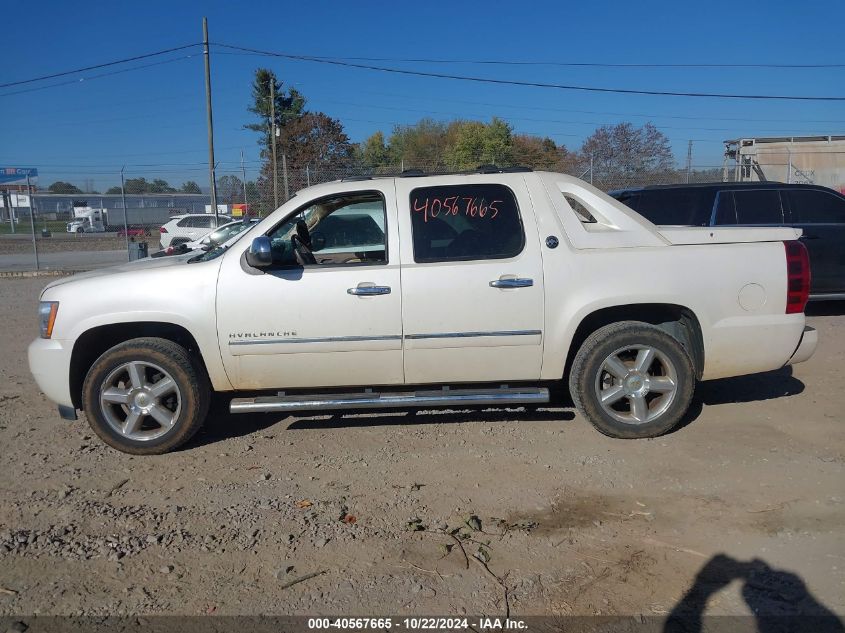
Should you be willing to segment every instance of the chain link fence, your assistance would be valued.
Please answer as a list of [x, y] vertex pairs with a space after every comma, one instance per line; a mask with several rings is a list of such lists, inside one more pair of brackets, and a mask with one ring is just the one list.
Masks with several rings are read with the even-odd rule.
[[[247, 217], [264, 217], [300, 190], [312, 185], [339, 180], [383, 176], [397, 176], [408, 169], [433, 174], [449, 172], [442, 164], [422, 163], [402, 163], [374, 168], [357, 165], [290, 165], [281, 157], [275, 176], [269, 165], [265, 165], [256, 179], [245, 182], [243, 170], [217, 170], [217, 198], [219, 219], [214, 217], [209, 194], [172, 192], [149, 194], [115, 193], [113, 189], [104, 194], [92, 193], [57, 194], [35, 193], [32, 197], [4, 195], [0, 212], [0, 271], [44, 269], [83, 270], [116, 264], [155, 253], [163, 248], [199, 240], [220, 225]], [[722, 166], [692, 166], [688, 168], [661, 170], [605, 168], [585, 160], [564, 165], [550, 165], [547, 169], [564, 172], [589, 182], [604, 191], [655, 184], [673, 184], [720, 181], [734, 178], [735, 170], [723, 170]]]
[[[333, 181], [377, 177], [399, 176], [404, 172], [417, 171], [427, 174], [455, 173], [441, 164], [419, 163], [410, 162], [376, 168], [348, 165], [314, 167], [310, 165], [302, 166], [279, 165], [274, 180], [271, 169], [267, 169], [252, 187], [240, 187], [230, 195], [218, 189], [218, 203], [224, 204], [246, 202], [253, 213], [262, 216], [272, 211], [296, 192], [309, 186]], [[688, 169], [672, 169], [659, 171], [630, 169], [602, 169], [587, 162], [561, 166], [550, 166], [548, 170], [568, 174], [589, 182], [604, 191], [651, 185], [715, 182], [733, 179], [733, 170], [724, 171], [722, 166], [692, 166]], [[500, 168], [513, 165], [497, 164]]]

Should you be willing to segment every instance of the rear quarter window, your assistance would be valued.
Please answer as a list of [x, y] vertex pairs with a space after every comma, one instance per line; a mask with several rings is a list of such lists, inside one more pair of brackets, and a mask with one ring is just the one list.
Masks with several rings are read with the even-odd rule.
[[410, 208], [413, 237], [414, 261], [421, 263], [466, 260], [503, 259], [517, 256], [523, 249], [525, 238], [517, 201], [512, 191], [507, 186], [496, 184], [471, 184], [467, 185], [450, 185], [416, 188], [410, 194]]
[[822, 224], [845, 224], [845, 199], [833, 193], [811, 189], [805, 190], [796, 189], [783, 192], [789, 199], [791, 209], [794, 222], [801, 224], [809, 224], [813, 223]]

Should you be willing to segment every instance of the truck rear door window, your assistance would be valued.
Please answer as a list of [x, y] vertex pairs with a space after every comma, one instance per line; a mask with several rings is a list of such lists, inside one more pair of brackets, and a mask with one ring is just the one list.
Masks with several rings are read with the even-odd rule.
[[643, 190], [640, 194], [639, 202], [635, 210], [641, 215], [654, 224], [660, 225], [703, 226], [709, 225], [715, 191], [702, 188], [688, 190], [668, 189]]
[[827, 192], [809, 189], [805, 190], [794, 189], [786, 192], [789, 198], [793, 216], [793, 221], [800, 224], [811, 224], [816, 223], [823, 224], [845, 224], [845, 198]]
[[420, 263], [466, 260], [503, 259], [517, 256], [523, 249], [525, 237], [517, 203], [513, 193], [507, 186], [496, 184], [470, 184], [427, 187], [414, 189], [410, 195], [410, 210], [412, 223], [414, 260]]

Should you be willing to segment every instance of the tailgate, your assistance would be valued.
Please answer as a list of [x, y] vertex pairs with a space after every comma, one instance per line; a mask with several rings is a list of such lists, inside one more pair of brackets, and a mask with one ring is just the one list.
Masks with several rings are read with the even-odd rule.
[[657, 232], [673, 245], [713, 244], [785, 241], [798, 239], [802, 233], [801, 229], [786, 227], [733, 227], [689, 227], [657, 226]]

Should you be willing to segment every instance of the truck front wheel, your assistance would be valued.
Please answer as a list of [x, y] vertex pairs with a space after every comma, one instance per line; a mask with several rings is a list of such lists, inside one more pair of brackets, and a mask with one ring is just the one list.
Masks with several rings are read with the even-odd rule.
[[692, 360], [680, 342], [662, 329], [643, 322], [625, 321], [608, 325], [596, 331], [587, 338], [575, 356], [569, 378], [570, 392], [579, 411], [603, 434], [618, 438], [647, 438], [662, 435], [676, 426], [689, 408], [695, 388], [695, 374]]
[[165, 339], [148, 337], [133, 339], [117, 345], [100, 356], [89, 370], [83, 385], [83, 406], [90, 425], [100, 438], [114, 448], [126, 453], [141, 455], [161, 454], [171, 451], [189, 440], [201, 426], [206, 416], [210, 398], [210, 390], [205, 375], [182, 346]]

